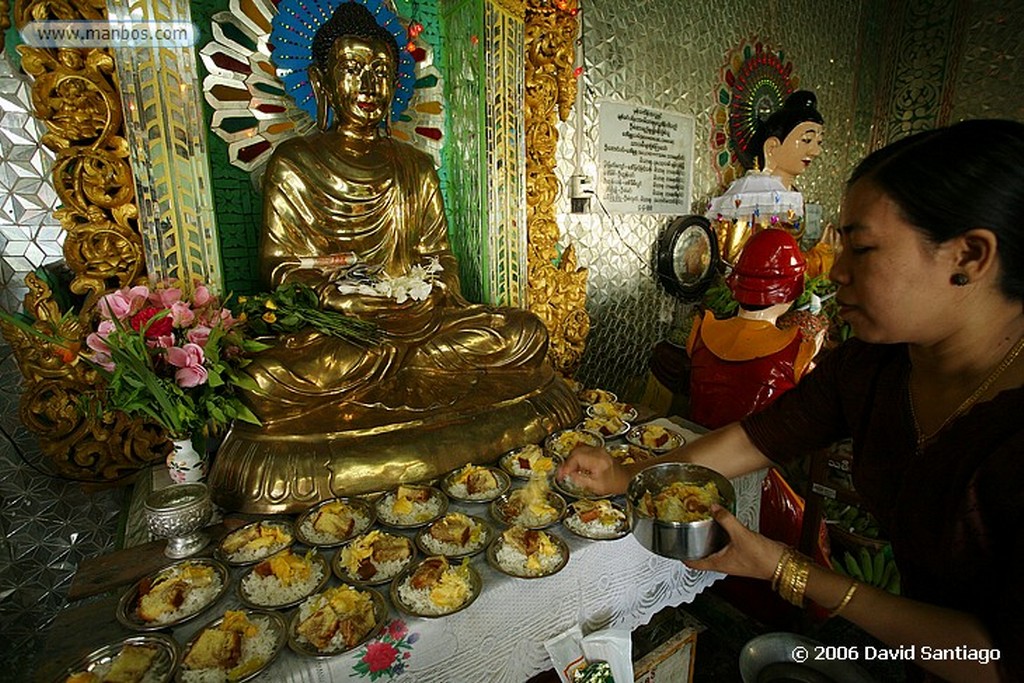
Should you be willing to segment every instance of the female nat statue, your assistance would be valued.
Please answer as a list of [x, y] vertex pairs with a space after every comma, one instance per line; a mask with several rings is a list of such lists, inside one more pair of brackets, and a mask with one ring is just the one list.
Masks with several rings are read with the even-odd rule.
[[759, 165], [767, 173], [778, 177], [787, 190], [796, 190], [795, 180], [822, 152], [824, 118], [817, 109], [817, 101], [814, 92], [800, 90], [789, 95], [780, 109], [772, 113], [767, 119], [760, 123], [751, 144]]
[[[285, 141], [273, 154], [264, 178], [264, 207], [260, 249], [262, 273], [269, 287], [298, 281], [313, 287], [325, 307], [375, 321], [383, 333], [383, 341], [367, 348], [307, 329], [279, 339], [275, 347], [258, 355], [247, 369], [260, 388], [245, 397], [263, 428], [233, 428], [219, 454], [210, 480], [219, 503], [255, 512], [296, 510], [333, 495], [383, 489], [403, 481], [426, 479], [469, 462], [484, 462], [513, 447], [541, 440], [546, 434], [577, 419], [579, 409], [574, 397], [546, 361], [548, 334], [539, 319], [523, 310], [472, 305], [461, 297], [455, 259], [450, 249], [438, 179], [428, 155], [389, 137], [385, 124], [395, 95], [397, 66], [402, 55], [394, 38], [360, 2], [344, 2], [314, 34], [308, 78], [316, 99], [319, 134]], [[426, 275], [416, 295], [395, 297], [376, 285], [407, 277], [412, 270]], [[335, 265], [354, 258], [371, 278], [354, 281]]]

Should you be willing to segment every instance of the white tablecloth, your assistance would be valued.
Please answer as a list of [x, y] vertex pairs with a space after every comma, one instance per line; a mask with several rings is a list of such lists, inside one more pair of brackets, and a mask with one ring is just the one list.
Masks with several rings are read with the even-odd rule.
[[[372, 653], [366, 646], [326, 660], [301, 657], [287, 649], [257, 681], [300, 683], [387, 680], [411, 683], [520, 683], [553, 666], [542, 643], [579, 623], [587, 631], [608, 627], [635, 630], [663, 608], [692, 601], [698, 593], [723, 575], [690, 570], [681, 563], [653, 554], [641, 546], [632, 535], [613, 541], [590, 541], [571, 534], [559, 525], [553, 530], [570, 545], [570, 559], [563, 570], [552, 576], [535, 579], [514, 579], [491, 569], [482, 553], [472, 562], [483, 578], [483, 591], [476, 601], [463, 611], [437, 620], [405, 617], [392, 608], [391, 616], [399, 630], [408, 629], [394, 662], [401, 662], [403, 671], [394, 677], [381, 670], [375, 678], [355, 668], [370, 661], [380, 666], [392, 659], [389, 641], [371, 643]], [[737, 517], [748, 526], [757, 529], [761, 483], [763, 471], [732, 480], [737, 494]], [[466, 506], [463, 510], [486, 516], [482, 506]], [[183, 643], [190, 633], [175, 633]], [[665, 425], [680, 430], [678, 425], [658, 420]]]

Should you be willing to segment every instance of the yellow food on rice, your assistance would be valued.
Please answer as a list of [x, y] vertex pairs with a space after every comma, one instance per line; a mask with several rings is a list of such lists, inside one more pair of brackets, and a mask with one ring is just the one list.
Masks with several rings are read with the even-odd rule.
[[334, 501], [320, 508], [312, 524], [314, 530], [336, 536], [342, 536], [347, 535], [354, 524], [353, 511], [344, 503], [340, 501]]
[[243, 611], [229, 610], [225, 612], [224, 618], [219, 628], [223, 631], [230, 631], [238, 633], [244, 637], [252, 638], [256, 636], [258, 632], [258, 627], [249, 620]]
[[365, 559], [372, 557], [374, 544], [380, 537], [382, 533], [378, 530], [373, 530], [358, 539], [342, 549], [342, 554], [341, 563], [348, 571], [350, 575], [356, 576], [360, 565]]
[[457, 568], [448, 568], [441, 576], [438, 582], [430, 591], [429, 595], [431, 602], [442, 608], [453, 609], [460, 606], [468, 599], [470, 592], [469, 571], [465, 562]]
[[332, 609], [340, 615], [344, 616], [373, 610], [372, 600], [368, 594], [348, 586], [340, 586], [329, 590], [324, 593]]
[[400, 486], [397, 491], [395, 501], [392, 510], [395, 515], [407, 515], [411, 513], [413, 509], [413, 504], [408, 496], [408, 492], [405, 488]]
[[538, 533], [538, 541], [539, 545], [536, 552], [527, 556], [526, 566], [531, 571], [538, 571], [542, 569], [542, 565], [539, 558], [545, 558], [553, 556], [558, 553], [558, 549], [547, 534], [542, 531]]
[[474, 474], [474, 472], [485, 469], [473, 464], [468, 464], [460, 470], [453, 479], [453, 484], [466, 484], [470, 476]]
[[223, 541], [223, 550], [230, 555], [241, 551], [255, 551], [274, 546], [291, 542], [291, 535], [282, 528], [275, 525], [265, 525], [261, 523], [249, 528], [231, 534]]
[[195, 564], [189, 562], [162, 572], [155, 578], [146, 592], [140, 598], [136, 610], [139, 617], [148, 622], [152, 622], [176, 611], [190, 592], [206, 588], [214, 584], [215, 572], [212, 567], [204, 564]]
[[557, 514], [557, 510], [548, 503], [548, 494], [550, 488], [546, 477], [535, 476], [530, 478], [525, 487], [519, 491], [517, 497], [522, 505], [534, 515], [538, 517], [546, 517]]
[[701, 486], [679, 482], [674, 482], [653, 496], [649, 491], [644, 494], [640, 502], [641, 507], [647, 515], [662, 521], [673, 522], [693, 522], [711, 518], [710, 506], [714, 503], [719, 503], [721, 499], [715, 482], [709, 482]]
[[304, 581], [309, 578], [312, 568], [312, 557], [308, 554], [304, 557], [297, 556], [289, 550], [283, 553], [273, 556], [267, 560], [271, 571], [279, 580], [283, 584], [287, 586], [291, 585], [293, 581]]

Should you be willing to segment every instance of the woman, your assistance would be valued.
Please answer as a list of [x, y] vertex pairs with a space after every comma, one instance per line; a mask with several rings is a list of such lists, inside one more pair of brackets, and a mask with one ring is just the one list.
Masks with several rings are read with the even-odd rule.
[[[916, 663], [932, 674], [951, 680], [1024, 679], [1024, 582], [1018, 572], [1024, 553], [1024, 359], [1024, 168], [1024, 124], [1007, 121], [966, 121], [945, 129], [913, 135], [868, 156], [849, 180], [841, 217], [842, 251], [831, 272], [843, 314], [858, 336], [833, 352], [795, 388], [762, 412], [713, 432], [665, 458], [704, 464], [732, 476], [782, 462], [850, 435], [854, 438], [854, 486], [892, 542], [905, 597], [896, 597], [813, 565], [774, 541], [746, 529], [723, 509], [713, 513], [732, 539], [724, 550], [689, 566], [768, 580], [795, 604], [806, 598], [841, 614], [891, 647], [913, 644]], [[639, 466], [618, 467], [601, 450], [578, 448], [559, 471], [600, 492], [622, 492]], [[1000, 660], [984, 664], [964, 658], [998, 647]]]

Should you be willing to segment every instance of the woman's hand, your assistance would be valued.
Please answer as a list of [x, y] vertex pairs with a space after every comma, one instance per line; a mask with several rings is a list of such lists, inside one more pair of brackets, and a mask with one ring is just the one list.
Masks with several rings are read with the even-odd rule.
[[574, 448], [567, 459], [560, 466], [557, 473], [558, 480], [570, 479], [576, 484], [597, 495], [620, 494], [625, 492], [631, 477], [630, 472], [609, 455], [606, 449], [583, 445]]
[[712, 515], [728, 534], [730, 541], [722, 550], [705, 558], [686, 562], [687, 566], [699, 570], [706, 570], [759, 579], [771, 579], [784, 550], [784, 545], [748, 529], [733, 515], [726, 509], [718, 505], [712, 505]]

